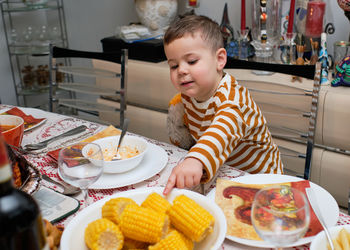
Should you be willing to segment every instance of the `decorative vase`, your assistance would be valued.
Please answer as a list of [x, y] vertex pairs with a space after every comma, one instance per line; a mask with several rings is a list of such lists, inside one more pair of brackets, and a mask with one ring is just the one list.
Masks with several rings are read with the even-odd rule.
[[135, 4], [135, 8], [138, 16], [142, 24], [149, 28], [150, 32], [154, 34], [160, 34], [164, 33], [164, 29], [168, 27], [171, 22], [173, 21], [177, 14], [178, 5], [177, 0], [134, 0]]

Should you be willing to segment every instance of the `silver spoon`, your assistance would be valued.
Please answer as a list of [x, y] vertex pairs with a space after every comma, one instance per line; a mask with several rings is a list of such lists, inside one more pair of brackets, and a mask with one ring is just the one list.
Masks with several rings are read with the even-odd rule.
[[27, 151], [38, 150], [46, 147], [48, 144], [49, 143], [56, 140], [67, 136], [71, 136], [77, 134], [78, 134], [86, 130], [88, 128], [84, 125], [82, 125], [78, 127], [68, 131], [62, 134], [51, 138], [41, 142], [34, 144], [28, 144], [24, 146], [23, 145], [23, 149]]
[[112, 161], [115, 160], [119, 160], [121, 159], [121, 155], [119, 153], [119, 149], [122, 142], [123, 138], [125, 135], [126, 134], [129, 122], [129, 120], [127, 119], [125, 119], [123, 125], [121, 135], [120, 135], [117, 147], [115, 156], [113, 157]]
[[42, 179], [44, 179], [44, 180], [52, 183], [58, 185], [63, 188], [63, 190], [62, 194], [67, 195], [73, 195], [78, 193], [81, 192], [81, 189], [77, 187], [71, 185], [67, 183], [60, 183], [52, 179], [46, 175], [42, 174]]

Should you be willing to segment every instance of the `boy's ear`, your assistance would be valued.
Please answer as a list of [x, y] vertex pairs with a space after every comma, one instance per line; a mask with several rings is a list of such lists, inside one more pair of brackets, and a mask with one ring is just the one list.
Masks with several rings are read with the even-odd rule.
[[227, 59], [227, 53], [225, 49], [223, 48], [219, 48], [221, 49], [218, 49], [216, 53], [217, 65], [217, 70], [219, 71], [223, 70], [224, 66], [226, 65]]

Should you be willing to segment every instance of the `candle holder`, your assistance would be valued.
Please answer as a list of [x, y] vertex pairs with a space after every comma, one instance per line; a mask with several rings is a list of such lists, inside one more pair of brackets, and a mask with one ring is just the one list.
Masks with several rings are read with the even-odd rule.
[[248, 37], [249, 29], [243, 29], [245, 30], [241, 30], [240, 35], [238, 41], [239, 46], [238, 55], [239, 59], [243, 60], [247, 60], [249, 55], [249, 50], [248, 52], [249, 46], [249, 42]]
[[[279, 40], [281, 27], [280, 23], [280, 19], [281, 7], [280, 0], [254, 0], [252, 3], [253, 14], [252, 31], [252, 38], [253, 40], [251, 44], [254, 46], [255, 50], [256, 60], [260, 62], [270, 62], [272, 59], [273, 49], [277, 44]], [[256, 74], [271, 74], [271, 72], [252, 71]]]
[[296, 45], [295, 41], [296, 33], [287, 33], [283, 36], [284, 40], [283, 42], [280, 46], [280, 47], [282, 51], [281, 55], [281, 59], [282, 63], [287, 64], [295, 64], [296, 62]]

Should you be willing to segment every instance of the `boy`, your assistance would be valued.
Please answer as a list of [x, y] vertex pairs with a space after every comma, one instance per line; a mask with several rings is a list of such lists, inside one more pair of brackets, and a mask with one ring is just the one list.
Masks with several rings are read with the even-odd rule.
[[163, 193], [167, 195], [173, 187], [182, 188], [190, 188], [202, 182], [208, 182], [223, 163], [251, 173], [283, 173], [283, 168], [278, 148], [273, 142], [265, 120], [258, 106], [252, 99], [247, 89], [239, 85], [233, 77], [223, 71], [227, 58], [226, 51], [223, 47], [223, 39], [218, 24], [205, 16], [188, 15], [171, 24], [164, 36], [164, 48], [170, 69], [170, 77], [174, 87], [182, 94], [174, 97], [170, 104], [168, 119], [168, 127], [170, 139], [173, 143], [181, 147], [189, 149], [188, 155], [173, 169]]

